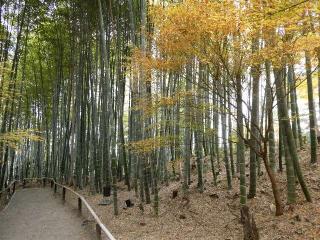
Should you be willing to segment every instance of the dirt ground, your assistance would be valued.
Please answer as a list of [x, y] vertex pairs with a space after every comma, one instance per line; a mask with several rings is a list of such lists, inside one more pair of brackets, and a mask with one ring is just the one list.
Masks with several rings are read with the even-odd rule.
[[[226, 190], [226, 179], [223, 172], [219, 177], [218, 187], [214, 187], [211, 182], [212, 176], [207, 172], [206, 178], [205, 191], [201, 194], [196, 191], [196, 178], [190, 188], [190, 203], [188, 204], [181, 198], [181, 182], [172, 182], [168, 187], [162, 186], [160, 192], [160, 212], [159, 217], [155, 217], [151, 205], [146, 205], [143, 215], [138, 207], [138, 200], [133, 192], [127, 192], [125, 186], [120, 184], [118, 193], [119, 199], [119, 216], [113, 216], [113, 204], [106, 206], [98, 206], [102, 199], [101, 195], [90, 196], [85, 190], [81, 192], [88, 200], [108, 228], [117, 239], [164, 239], [181, 240], [204, 239], [230, 240], [243, 239], [242, 226], [239, 221], [240, 217], [239, 204], [239, 178], [233, 178], [233, 190]], [[297, 186], [297, 203], [290, 206], [286, 204], [286, 176], [285, 172], [277, 174], [285, 209], [284, 216], [275, 217], [273, 210], [273, 197], [269, 181], [265, 173], [259, 178], [256, 198], [248, 200], [248, 204], [254, 215], [261, 239], [288, 240], [320, 239], [320, 169], [318, 165], [310, 166], [309, 161], [309, 153], [305, 151], [300, 151], [300, 159], [304, 175], [313, 199], [312, 203], [306, 202], [298, 185]], [[125, 201], [128, 197], [135, 203], [135, 207], [124, 209]], [[173, 189], [179, 189], [178, 197], [174, 199], [171, 198]]]
[[91, 226], [83, 224], [84, 219], [79, 216], [77, 211], [73, 210], [67, 203], [63, 204], [60, 197], [55, 198], [50, 188], [28, 188], [26, 189], [17, 190], [9, 203], [0, 213], [0, 239], [3, 240], [90, 240], [95, 239], [95, 234]]

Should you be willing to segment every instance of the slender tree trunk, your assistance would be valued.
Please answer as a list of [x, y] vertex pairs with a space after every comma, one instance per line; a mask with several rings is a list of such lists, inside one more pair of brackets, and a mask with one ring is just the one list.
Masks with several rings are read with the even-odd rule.
[[185, 197], [187, 197], [187, 191], [189, 183], [190, 162], [191, 154], [191, 119], [190, 112], [191, 98], [190, 94], [192, 81], [191, 76], [192, 78], [192, 68], [191, 63], [188, 63], [186, 67], [186, 83], [185, 88], [186, 92], [185, 101], [184, 112], [185, 110], [184, 117], [185, 126], [184, 139], [184, 159], [183, 178], [184, 180], [183, 185], [183, 189]]
[[312, 201], [311, 198], [308, 188], [304, 180], [300, 166], [296, 147], [294, 140], [292, 131], [291, 126], [289, 121], [288, 110], [285, 98], [286, 100], [283, 85], [283, 79], [282, 75], [283, 70], [275, 69], [274, 70], [275, 76], [276, 90], [278, 105], [280, 117], [282, 119], [282, 125], [283, 129], [282, 129], [286, 135], [286, 143], [288, 146], [289, 151], [291, 155], [291, 160], [293, 163], [294, 169], [301, 187], [305, 196], [306, 200], [310, 202]]
[[243, 137], [244, 136], [243, 125], [243, 119], [242, 102], [243, 104], [242, 93], [243, 89], [242, 88], [242, 84], [241, 75], [239, 71], [236, 76], [236, 80], [237, 106], [237, 131], [238, 135], [237, 148], [237, 162], [239, 163], [240, 179], [240, 203], [242, 206], [246, 205], [247, 200], [246, 189], [246, 179], [245, 166], [245, 162], [244, 149], [245, 149]]
[[224, 160], [226, 171], [227, 177], [227, 181], [228, 189], [231, 189], [232, 187], [231, 173], [230, 166], [228, 150], [227, 143], [227, 132], [226, 125], [227, 127], [226, 112], [226, 103], [227, 105], [226, 91], [225, 87], [223, 88], [222, 88], [224, 92], [224, 99], [220, 98], [222, 111], [221, 116], [222, 135], [223, 146], [224, 154]]
[[310, 53], [306, 50], [305, 54], [307, 82], [308, 94], [308, 98], [309, 118], [310, 136], [311, 156], [311, 163], [315, 163], [317, 160], [317, 138], [316, 127], [317, 129], [316, 122], [316, 114], [314, 105], [313, 90], [312, 77], [311, 68], [311, 64]]
[[265, 65], [266, 67], [266, 118], [268, 123], [267, 125], [269, 128], [268, 136], [269, 140], [269, 153], [268, 157], [269, 161], [268, 160], [271, 169], [274, 173], [275, 169], [275, 138], [274, 133], [273, 112], [273, 97], [272, 90], [270, 72], [271, 74], [271, 65], [269, 61], [266, 61]]
[[[260, 73], [260, 65], [255, 65], [251, 67], [252, 83], [252, 106], [251, 113], [250, 136], [251, 146], [250, 151], [250, 181], [248, 198], [253, 198], [256, 194], [256, 189], [257, 163], [258, 157], [256, 153], [258, 152], [258, 143], [259, 135], [258, 131], [259, 123], [259, 103]], [[254, 52], [258, 50], [258, 41], [254, 39], [253, 48]]]

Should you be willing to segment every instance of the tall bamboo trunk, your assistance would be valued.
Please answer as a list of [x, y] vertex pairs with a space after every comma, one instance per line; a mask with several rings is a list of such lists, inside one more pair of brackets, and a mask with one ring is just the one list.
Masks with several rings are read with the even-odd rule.
[[[251, 69], [252, 81], [252, 107], [251, 112], [250, 135], [250, 179], [249, 192], [248, 197], [251, 198], [255, 197], [256, 193], [256, 186], [257, 166], [258, 157], [257, 155], [258, 149], [259, 129], [259, 100], [260, 94], [259, 96], [260, 80], [260, 65], [253, 65]], [[253, 45], [253, 49], [254, 53], [258, 48], [258, 43], [255, 39]]]
[[274, 133], [273, 112], [273, 98], [271, 80], [271, 63], [267, 60], [265, 64], [266, 70], [266, 115], [267, 125], [269, 129], [268, 134], [269, 142], [268, 146], [269, 150], [268, 160], [270, 167], [273, 172], [275, 171], [275, 138]]
[[283, 77], [283, 70], [275, 68], [274, 71], [275, 74], [276, 92], [280, 118], [282, 119], [282, 129], [286, 135], [286, 140], [285, 144], [289, 145], [288, 146], [289, 151], [291, 155], [291, 160], [293, 164], [295, 172], [306, 199], [307, 201], [311, 202], [311, 196], [309, 192], [308, 188], [304, 180], [300, 166], [296, 147], [292, 131], [290, 122], [289, 121], [288, 110], [284, 91], [283, 82], [284, 78]]
[[245, 149], [244, 143], [243, 118], [242, 103], [243, 105], [242, 92], [242, 81], [240, 72], [238, 72], [236, 76], [236, 91], [237, 97], [236, 95], [237, 107], [237, 133], [238, 137], [237, 146], [237, 161], [239, 165], [240, 179], [240, 203], [242, 206], [246, 205], [247, 200], [246, 189], [246, 182], [245, 163], [244, 149]]
[[309, 119], [310, 137], [311, 157], [311, 163], [315, 163], [317, 160], [317, 135], [316, 114], [314, 105], [313, 88], [312, 80], [311, 65], [310, 53], [307, 51], [305, 53], [305, 60], [307, 80], [308, 96]]

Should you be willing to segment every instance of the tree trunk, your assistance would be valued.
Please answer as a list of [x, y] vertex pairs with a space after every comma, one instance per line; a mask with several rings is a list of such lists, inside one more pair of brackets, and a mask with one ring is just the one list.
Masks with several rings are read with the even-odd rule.
[[305, 58], [306, 64], [305, 62], [306, 68], [307, 82], [308, 94], [308, 98], [309, 118], [310, 138], [311, 154], [311, 163], [315, 163], [317, 160], [317, 134], [316, 129], [317, 131], [316, 120], [316, 114], [314, 106], [313, 89], [312, 78], [311, 67], [311, 63], [310, 54], [307, 50], [305, 53]]
[[292, 131], [291, 126], [289, 120], [287, 104], [286, 104], [284, 91], [283, 86], [283, 70], [282, 70], [275, 68], [274, 71], [275, 75], [276, 91], [278, 105], [280, 117], [282, 120], [283, 126], [282, 124], [283, 129], [282, 129], [286, 135], [286, 143], [290, 152], [291, 156], [291, 160], [293, 163], [294, 169], [301, 187], [305, 196], [306, 200], [310, 202], [312, 201], [311, 198], [309, 191], [303, 177], [299, 162], [296, 146], [294, 140]]

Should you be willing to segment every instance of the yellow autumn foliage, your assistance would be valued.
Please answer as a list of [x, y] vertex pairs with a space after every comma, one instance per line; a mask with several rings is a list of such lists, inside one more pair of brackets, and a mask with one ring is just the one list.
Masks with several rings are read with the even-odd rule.
[[[151, 40], [152, 46], [149, 52], [143, 52], [138, 49], [134, 50], [131, 59], [131, 66], [137, 81], [145, 80], [151, 82], [155, 89], [151, 97], [140, 96], [136, 100], [135, 109], [141, 111], [142, 118], [156, 116], [161, 109], [173, 107], [179, 102], [183, 105], [187, 96], [191, 99], [196, 95], [197, 87], [187, 93], [179, 89], [170, 96], [164, 96], [158, 92], [159, 77], [169, 73], [178, 72], [183, 79], [186, 65], [201, 64], [210, 67], [213, 81], [215, 78], [214, 74], [222, 69], [227, 70], [231, 80], [237, 74], [242, 75], [254, 65], [262, 65], [269, 60], [274, 68], [280, 68], [292, 64], [300, 63], [304, 57], [305, 51], [309, 51], [312, 56], [320, 55], [320, 26], [318, 22], [320, 11], [320, 4], [318, 0], [303, 1], [297, 0], [272, 0], [268, 1], [254, 0], [225, 0], [221, 1], [209, 0], [184, 0], [178, 2], [152, 6], [149, 10], [149, 15], [153, 29]], [[164, 143], [158, 139], [149, 140], [132, 145], [139, 152], [148, 152]], [[203, 103], [196, 104], [191, 100], [192, 109], [200, 108], [203, 112], [210, 107]], [[198, 126], [191, 122], [192, 128], [201, 130], [202, 126]], [[216, 134], [207, 129], [206, 134]], [[145, 76], [140, 77], [142, 68]], [[255, 41], [258, 46], [254, 49]], [[143, 144], [147, 144], [144, 149]]]
[[[208, 63], [213, 63], [226, 60], [224, 54], [231, 53], [241, 56], [243, 65], [251, 65], [255, 63], [263, 63], [267, 58], [276, 66], [285, 63], [287, 58], [296, 59], [291, 56], [305, 50], [313, 51], [319, 44], [319, 25], [313, 26], [313, 35], [305, 32], [311, 33], [310, 20], [311, 15], [319, 14], [319, 1], [276, 0], [272, 1], [262, 1], [258, 0], [222, 1], [186, 0], [179, 3], [169, 4], [165, 7], [157, 6], [151, 8], [150, 15], [155, 27], [154, 40], [159, 54], [150, 58], [176, 63], [176, 67], [180, 64], [186, 64], [189, 59], [196, 56], [201, 61]], [[265, 41], [260, 44], [261, 51], [252, 53], [250, 45], [253, 38], [258, 38]], [[236, 68], [238, 64], [235, 59], [233, 63]], [[228, 51], [222, 50], [227, 47]], [[162, 68], [169, 67], [169, 64]], [[225, 42], [229, 42], [226, 47]]]
[[29, 130], [16, 130], [2, 134], [0, 134], [0, 142], [4, 143], [4, 145], [8, 146], [15, 149], [19, 147], [19, 144], [21, 144], [23, 140], [28, 139], [32, 141], [43, 141], [44, 139], [45, 138], [41, 137], [41, 132], [31, 129], [27, 129]]
[[162, 147], [168, 147], [173, 145], [174, 140], [174, 136], [156, 136], [158, 137], [154, 137], [145, 139], [139, 141], [131, 142], [128, 145], [128, 149], [132, 152], [136, 154], [149, 154], [153, 152], [155, 148], [156, 149]]

